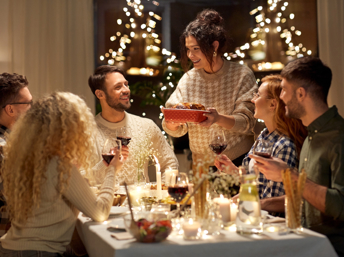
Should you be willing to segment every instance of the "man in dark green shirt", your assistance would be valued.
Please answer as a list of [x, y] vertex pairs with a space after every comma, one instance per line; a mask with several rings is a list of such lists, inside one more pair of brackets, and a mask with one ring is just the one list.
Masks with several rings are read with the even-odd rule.
[[[304, 226], [321, 233], [328, 237], [339, 256], [344, 256], [344, 119], [339, 115], [336, 106], [329, 108], [327, 102], [327, 97], [332, 78], [332, 71], [317, 58], [305, 57], [289, 63], [281, 72], [282, 80], [282, 91], [280, 97], [286, 105], [286, 112], [287, 116], [301, 119], [303, 124], [307, 127], [308, 135], [304, 142], [300, 155], [299, 172], [304, 168], [307, 174], [307, 179], [303, 195], [305, 202]], [[269, 180], [282, 181], [281, 171], [289, 167], [284, 162], [276, 158], [264, 158], [252, 155], [261, 171]], [[295, 168], [292, 173], [292, 180], [298, 180], [298, 172]]]

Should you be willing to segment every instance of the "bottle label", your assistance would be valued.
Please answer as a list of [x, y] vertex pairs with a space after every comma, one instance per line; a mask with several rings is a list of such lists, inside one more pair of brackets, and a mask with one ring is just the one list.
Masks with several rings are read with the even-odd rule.
[[241, 222], [246, 224], [257, 225], [261, 222], [260, 207], [258, 202], [248, 201], [241, 201], [239, 202], [238, 211], [238, 218]]

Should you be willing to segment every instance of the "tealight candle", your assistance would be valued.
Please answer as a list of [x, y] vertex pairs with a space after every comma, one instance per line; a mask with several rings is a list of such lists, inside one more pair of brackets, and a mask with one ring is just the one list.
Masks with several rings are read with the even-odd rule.
[[216, 203], [219, 205], [219, 211], [222, 217], [222, 221], [225, 223], [230, 222], [231, 220], [231, 209], [230, 200], [226, 198], [223, 197], [223, 195], [220, 195], [220, 198], [215, 198], [214, 201]]
[[200, 227], [200, 223], [190, 218], [187, 222], [184, 222], [182, 227], [184, 232], [184, 238], [187, 239], [194, 239], [196, 238]]

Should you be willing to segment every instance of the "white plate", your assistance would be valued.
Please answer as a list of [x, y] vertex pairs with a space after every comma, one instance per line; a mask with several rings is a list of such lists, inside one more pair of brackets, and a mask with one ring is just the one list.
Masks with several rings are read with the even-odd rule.
[[108, 223], [108, 227], [111, 228], [116, 229], [125, 230], [124, 222], [122, 218], [118, 219], [116, 219], [110, 220], [112, 221]]
[[128, 207], [115, 206], [112, 206], [110, 212], [111, 215], [117, 215], [122, 214], [130, 210], [129, 209]]

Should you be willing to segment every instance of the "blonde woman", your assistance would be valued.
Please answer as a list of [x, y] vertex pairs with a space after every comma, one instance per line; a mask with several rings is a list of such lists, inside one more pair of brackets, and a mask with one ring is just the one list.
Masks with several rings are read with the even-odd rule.
[[2, 172], [2, 177], [4, 181], [4, 192], [12, 221], [12, 226], [7, 233], [1, 239], [0, 256], [41, 256], [60, 256], [65, 250], [66, 245], [70, 242], [79, 211], [99, 222], [104, 221], [108, 216], [112, 204], [114, 192], [115, 173], [122, 168], [122, 163], [117, 152], [107, 169], [107, 174], [98, 196], [93, 193], [85, 180], [78, 171], [76, 164], [83, 167], [86, 172], [86, 177], [90, 177], [90, 169], [94, 163], [94, 144], [91, 136], [95, 128], [94, 118], [83, 100], [77, 96], [70, 93], [53, 93], [52, 95], [37, 101], [21, 120], [17, 122], [11, 133], [4, 150], [5, 160]]

